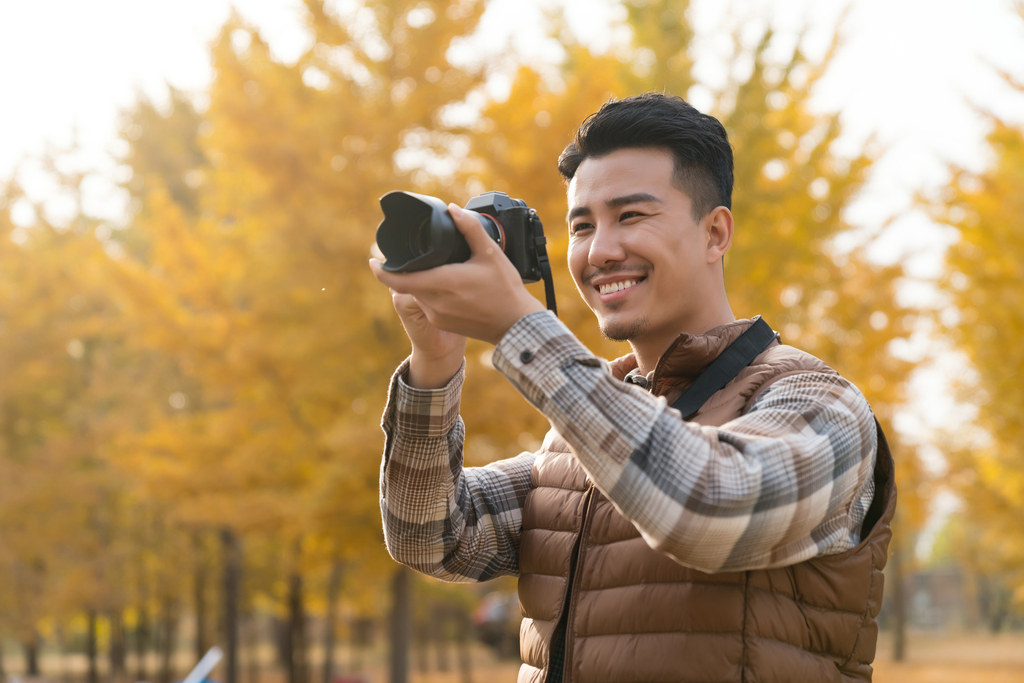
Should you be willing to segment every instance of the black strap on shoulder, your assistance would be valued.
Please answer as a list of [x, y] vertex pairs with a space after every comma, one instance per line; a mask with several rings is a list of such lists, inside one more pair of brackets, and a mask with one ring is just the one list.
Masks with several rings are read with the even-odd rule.
[[676, 409], [687, 419], [691, 418], [710, 397], [720, 390], [769, 346], [778, 336], [759, 315], [753, 324], [732, 343], [705, 369], [672, 406]]

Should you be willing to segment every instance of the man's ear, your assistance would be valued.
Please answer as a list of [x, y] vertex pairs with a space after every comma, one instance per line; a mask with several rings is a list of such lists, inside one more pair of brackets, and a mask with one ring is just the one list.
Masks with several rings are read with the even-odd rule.
[[733, 231], [733, 218], [730, 210], [724, 206], [718, 206], [710, 212], [704, 219], [706, 226], [707, 244], [706, 261], [709, 265], [720, 261], [731, 246]]

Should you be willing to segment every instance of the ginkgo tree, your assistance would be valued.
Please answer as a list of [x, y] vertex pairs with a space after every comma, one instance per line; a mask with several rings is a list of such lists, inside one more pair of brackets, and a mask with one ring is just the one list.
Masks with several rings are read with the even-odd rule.
[[385, 291], [367, 281], [366, 261], [379, 215], [376, 198], [394, 187], [416, 187], [413, 173], [395, 164], [408, 136], [426, 129], [441, 129], [441, 111], [479, 85], [481, 74], [451, 65], [444, 54], [453, 38], [471, 32], [483, 9], [483, 3], [457, 3], [437, 12], [416, 3], [394, 2], [363, 9], [371, 27], [332, 15], [320, 2], [305, 6], [314, 46], [294, 66], [276, 63], [258, 32], [234, 18], [211, 48], [215, 77], [209, 91], [209, 106], [201, 115], [179, 98], [164, 115], [142, 106], [124, 122], [129, 151], [125, 160], [136, 174], [128, 184], [139, 205], [122, 242], [126, 256], [117, 264], [122, 304], [131, 314], [134, 344], [159, 351], [177, 388], [170, 393], [174, 410], [155, 411], [145, 428], [130, 436], [119, 463], [150, 497], [165, 502], [181, 525], [199, 531], [224, 530], [257, 547], [272, 538], [283, 560], [274, 564], [288, 575], [295, 677], [303, 680], [302, 582], [345, 555], [373, 586], [383, 560], [376, 492], [381, 437], [369, 410], [376, 412], [390, 372], [404, 353], [404, 340]]
[[[932, 206], [938, 219], [956, 229], [960, 238], [946, 254], [947, 270], [940, 283], [949, 303], [941, 318], [956, 350], [967, 356], [975, 376], [961, 378], [961, 400], [975, 411], [974, 425], [982, 431], [944, 434], [944, 449], [951, 457], [949, 481], [964, 500], [966, 517], [977, 535], [974, 540], [984, 552], [963, 559], [978, 572], [1009, 577], [1018, 604], [1024, 603], [1024, 392], [1021, 379], [1024, 351], [1019, 341], [1024, 328], [1024, 303], [1019, 293], [1024, 276], [1024, 192], [1024, 126], [989, 115], [991, 130], [987, 138], [991, 153], [987, 166], [979, 173], [954, 167], [952, 183]], [[1024, 97], [1024, 85], [1007, 76], [1008, 86]]]
[[[0, 242], [0, 352], [5, 380], [0, 395], [3, 430], [0, 439], [0, 537], [4, 538], [2, 596], [5, 627], [25, 643], [31, 670], [45, 619], [67, 619], [83, 610], [95, 616], [116, 609], [121, 603], [122, 578], [136, 555], [125, 534], [134, 524], [134, 504], [127, 481], [107, 462], [105, 448], [131, 411], [123, 376], [113, 370], [127, 361], [120, 333], [119, 312], [108, 294], [107, 257], [95, 232], [104, 233], [102, 223], [79, 210], [67, 221], [50, 220], [43, 206], [33, 205], [34, 221], [17, 225], [11, 220], [14, 207], [33, 204], [15, 183], [3, 188], [4, 207], [0, 214], [0, 231], [12, 238]], [[79, 208], [85, 173], [64, 171], [52, 160], [48, 163], [60, 190]], [[89, 637], [95, 641], [96, 618], [92, 618]], [[95, 671], [96, 656], [90, 658], [90, 671]]]

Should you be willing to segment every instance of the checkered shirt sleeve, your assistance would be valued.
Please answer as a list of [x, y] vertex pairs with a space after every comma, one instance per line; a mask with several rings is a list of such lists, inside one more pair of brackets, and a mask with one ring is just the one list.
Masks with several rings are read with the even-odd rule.
[[806, 373], [783, 378], [771, 385], [744, 416], [716, 428], [688, 422], [662, 398], [613, 378], [604, 362], [592, 355], [558, 319], [546, 311], [527, 315], [515, 324], [496, 347], [492, 362], [564, 437], [598, 489], [636, 526], [648, 544], [683, 564], [709, 573], [783, 566], [850, 549], [860, 542], [860, 528], [874, 493], [873, 472], [878, 440], [873, 416], [864, 396], [849, 381], [832, 374]]
[[382, 424], [386, 439], [380, 479], [380, 500], [386, 545], [393, 558], [419, 571], [450, 582], [484, 581], [502, 575], [518, 575], [518, 552], [523, 508], [535, 455], [528, 453], [483, 467], [463, 468], [464, 425], [458, 413], [466, 363], [444, 389], [418, 390], [406, 384], [409, 360], [404, 361], [393, 376]]

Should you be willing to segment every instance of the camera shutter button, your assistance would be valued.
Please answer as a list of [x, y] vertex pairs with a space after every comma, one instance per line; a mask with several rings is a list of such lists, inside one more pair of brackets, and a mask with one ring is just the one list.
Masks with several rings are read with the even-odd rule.
[[521, 362], [526, 363], [531, 362], [534, 358], [534, 353], [529, 350], [525, 350], [521, 352], [520, 357]]

